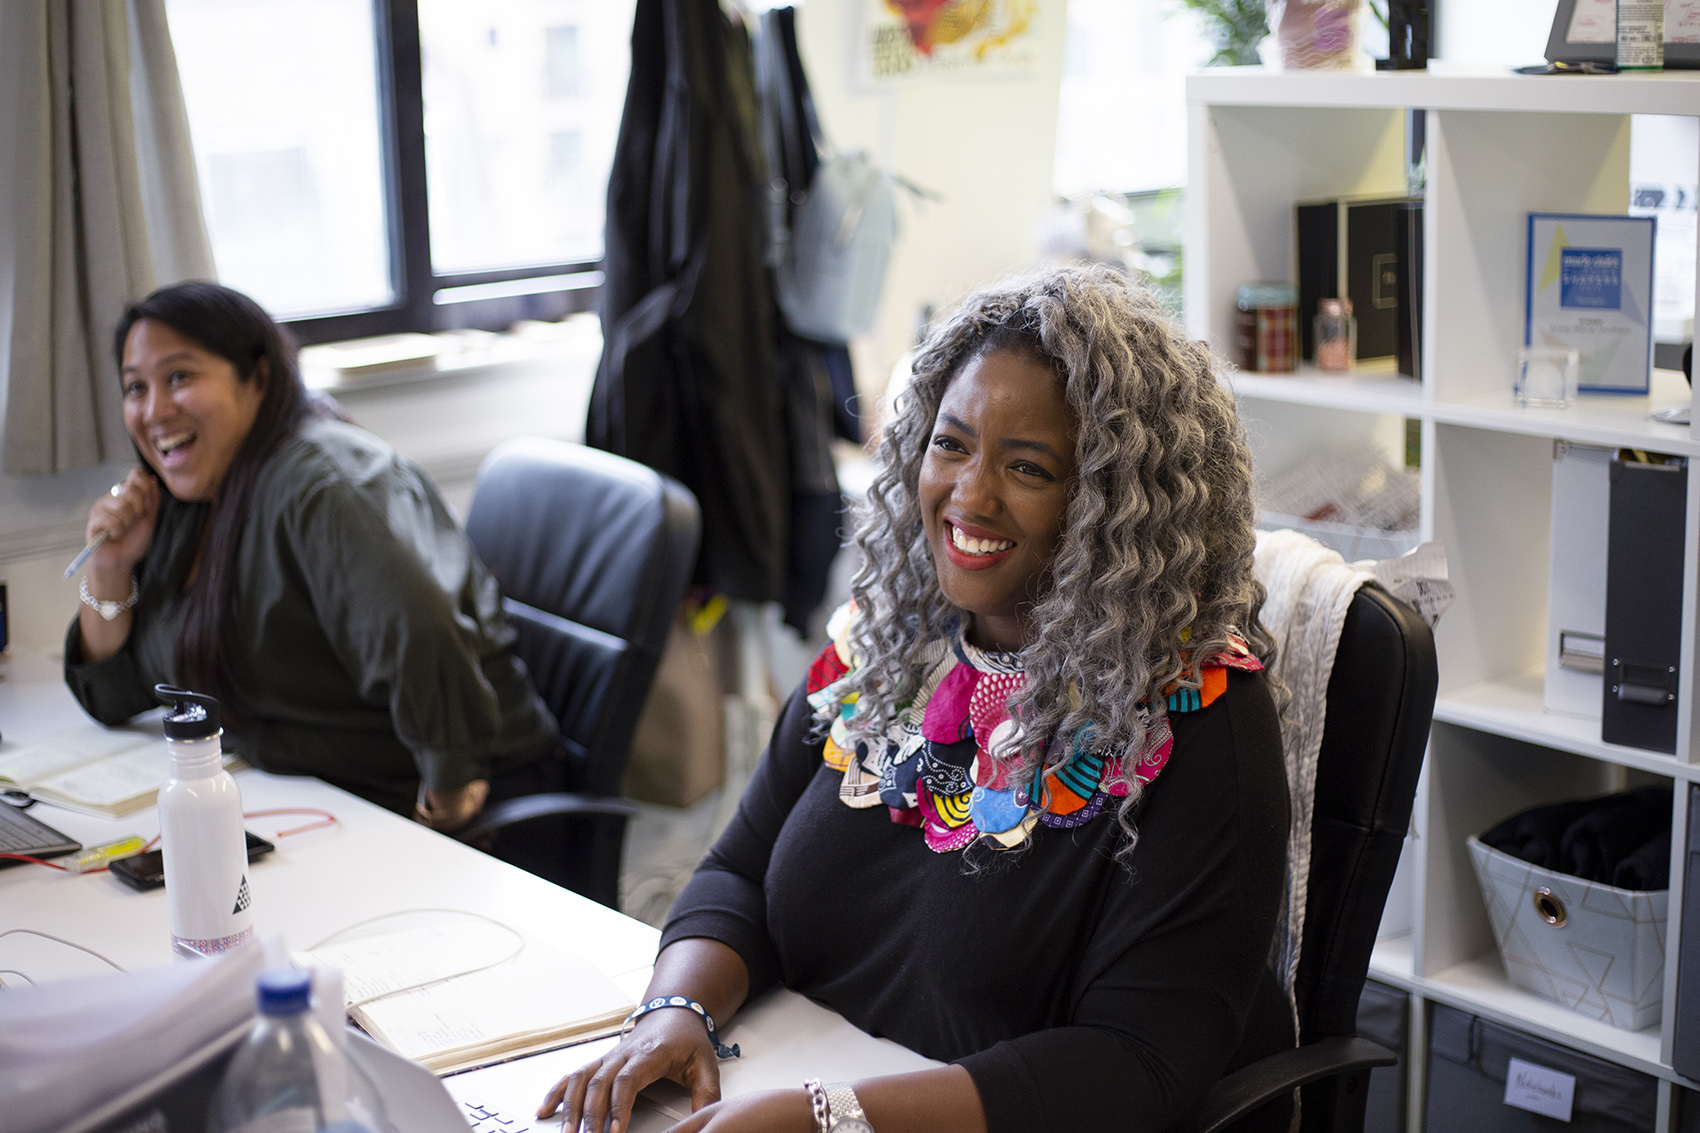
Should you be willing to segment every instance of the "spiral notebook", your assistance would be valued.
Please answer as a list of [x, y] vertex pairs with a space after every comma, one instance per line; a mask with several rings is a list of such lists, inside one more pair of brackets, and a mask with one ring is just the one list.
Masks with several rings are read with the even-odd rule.
[[583, 956], [530, 937], [518, 940], [512, 931], [492, 923], [468, 919], [355, 937], [295, 955], [298, 963], [341, 970], [350, 1019], [383, 1045], [442, 1074], [615, 1033], [636, 1004]]
[[7, 747], [0, 751], [0, 786], [19, 788], [44, 801], [102, 817], [119, 817], [153, 804], [171, 769], [165, 742], [158, 734], [120, 729], [107, 729], [91, 723], [29, 745]]

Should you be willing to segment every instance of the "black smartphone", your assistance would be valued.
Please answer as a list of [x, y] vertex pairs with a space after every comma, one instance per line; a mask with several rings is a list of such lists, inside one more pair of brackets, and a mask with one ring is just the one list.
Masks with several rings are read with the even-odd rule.
[[[154, 850], [113, 861], [108, 868], [111, 874], [127, 885], [139, 891], [145, 891], [162, 887], [165, 883], [162, 851]], [[275, 850], [274, 844], [250, 832], [246, 832], [248, 860], [253, 861]]]

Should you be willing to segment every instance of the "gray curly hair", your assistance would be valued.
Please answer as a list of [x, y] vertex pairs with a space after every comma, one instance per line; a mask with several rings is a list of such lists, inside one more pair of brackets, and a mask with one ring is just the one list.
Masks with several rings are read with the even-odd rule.
[[[848, 728], [857, 739], [880, 735], [919, 690], [926, 644], [953, 633], [966, 617], [941, 594], [922, 522], [916, 488], [939, 406], [950, 382], [973, 359], [1002, 349], [1023, 352], [1053, 367], [1077, 422], [1077, 477], [1070, 486], [1063, 534], [1031, 614], [1032, 638], [1021, 650], [1027, 676], [1023, 689], [1009, 701], [1023, 762], [1016, 781], [1030, 783], [1053, 739], [1058, 750], [1091, 723], [1095, 750], [1126, 751], [1142, 739], [1148, 723], [1139, 706], [1161, 714], [1166, 686], [1199, 687], [1191, 659], [1220, 653], [1238, 633], [1266, 665], [1273, 659], [1274, 641], [1257, 620], [1266, 594], [1253, 575], [1253, 474], [1251, 458], [1230, 392], [1219, 383], [1207, 346], [1189, 339], [1153, 296], [1105, 267], [1073, 267], [1012, 278], [970, 296], [923, 342], [878, 451], [879, 470], [858, 513], [855, 539], [863, 561], [850, 586], [859, 610], [850, 642], [860, 661], [850, 685], [863, 694]], [[1117, 813], [1130, 851], [1136, 836], [1130, 817], [1141, 790], [1129, 760], [1122, 773], [1128, 792]]]

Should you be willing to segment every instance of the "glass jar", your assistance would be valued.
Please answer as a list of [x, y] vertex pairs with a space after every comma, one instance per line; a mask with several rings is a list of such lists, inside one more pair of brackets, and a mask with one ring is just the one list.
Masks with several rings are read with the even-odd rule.
[[1300, 341], [1298, 326], [1297, 288], [1290, 284], [1254, 284], [1238, 288], [1237, 340], [1240, 366], [1245, 370], [1256, 372], [1292, 372], [1297, 366]]
[[1357, 347], [1357, 327], [1350, 300], [1342, 298], [1321, 298], [1318, 304], [1318, 311], [1313, 321], [1314, 340], [1314, 362], [1318, 370], [1346, 371], [1354, 366]]

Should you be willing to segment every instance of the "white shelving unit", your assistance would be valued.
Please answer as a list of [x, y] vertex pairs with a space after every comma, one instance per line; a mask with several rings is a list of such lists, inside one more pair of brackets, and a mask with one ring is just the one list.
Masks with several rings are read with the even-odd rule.
[[[1675, 831], [1686, 829], [1686, 783], [1700, 781], [1700, 729], [1695, 728], [1700, 580], [1700, 468], [1689, 475], [1677, 755], [1602, 743], [1597, 722], [1542, 710], [1553, 441], [1568, 440], [1700, 457], [1700, 430], [1650, 420], [1651, 411], [1690, 400], [1682, 376], [1658, 372], [1650, 397], [1590, 397], [1563, 411], [1521, 410], [1512, 401], [1511, 385], [1523, 328], [1526, 215], [1532, 211], [1625, 213], [1629, 202], [1630, 114], [1700, 115], [1700, 73], [1585, 78], [1439, 71], [1425, 74], [1277, 74], [1254, 68], [1217, 70], [1188, 79], [1189, 161], [1186, 303], [1189, 330], [1231, 356], [1238, 285], [1294, 278], [1293, 204], [1332, 195], [1405, 192], [1405, 111], [1426, 111], [1427, 169], [1422, 379], [1376, 374], [1236, 375], [1232, 380], [1264, 474], [1291, 457], [1344, 441], [1402, 436], [1405, 419], [1421, 422], [1422, 536], [1445, 544], [1457, 600], [1436, 631], [1441, 687], [1413, 824], [1371, 974], [1414, 993], [1409, 1129], [1420, 1131], [1427, 1043], [1425, 999], [1451, 1005], [1658, 1078], [1660, 1130], [1672, 1127], [1674, 1087], [1700, 1090], [1669, 1065], [1676, 965], [1667, 965], [1663, 1023], [1640, 1032], [1623, 1031], [1513, 988], [1505, 977], [1463, 839], [1528, 806], [1662, 778], [1675, 783]], [[1667, 957], [1677, 955], [1683, 845], [1675, 838]]]

